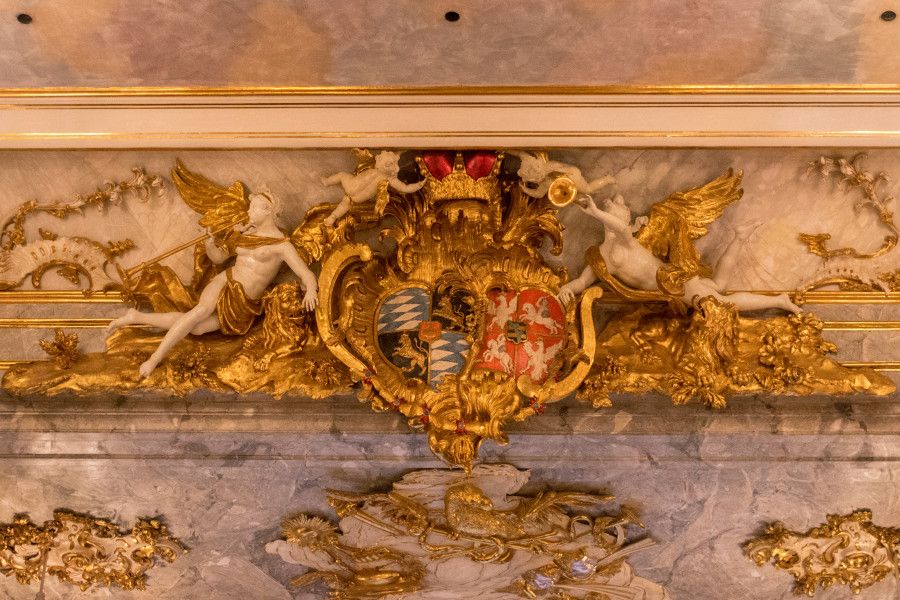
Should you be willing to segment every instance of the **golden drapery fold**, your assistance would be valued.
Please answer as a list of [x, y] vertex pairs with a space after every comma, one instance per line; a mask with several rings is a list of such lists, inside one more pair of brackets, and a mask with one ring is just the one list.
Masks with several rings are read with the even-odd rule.
[[256, 317], [262, 314], [262, 304], [260, 300], [248, 297], [241, 283], [233, 279], [231, 267], [226, 270], [227, 283], [220, 293], [216, 305], [216, 312], [220, 325], [221, 333], [228, 335], [244, 335], [249, 331]]

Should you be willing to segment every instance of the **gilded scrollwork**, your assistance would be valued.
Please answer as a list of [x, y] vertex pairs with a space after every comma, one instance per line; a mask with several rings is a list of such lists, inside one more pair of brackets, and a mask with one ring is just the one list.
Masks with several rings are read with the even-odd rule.
[[40, 214], [47, 214], [61, 220], [84, 213], [87, 208], [102, 210], [130, 198], [145, 202], [155, 195], [163, 195], [164, 189], [160, 176], [149, 175], [141, 168], [134, 168], [130, 179], [117, 182], [108, 182], [91, 194], [85, 196], [79, 195], [73, 201], [42, 203], [32, 200], [24, 203], [0, 226], [0, 289], [6, 290], [18, 288], [29, 275], [33, 288], [40, 288], [43, 275], [52, 268], [79, 288], [85, 283], [85, 293], [120, 286], [122, 282], [115, 272], [110, 272], [110, 267], [118, 267], [116, 259], [134, 247], [134, 243], [128, 239], [103, 243], [81, 236], [61, 237], [50, 231], [39, 228], [40, 239], [29, 240], [26, 231], [27, 220]]
[[0, 572], [7, 576], [14, 576], [19, 583], [26, 585], [41, 581], [45, 573], [58, 578], [62, 582], [77, 586], [83, 591], [93, 587], [119, 587], [126, 590], [144, 590], [147, 584], [147, 572], [161, 561], [171, 563], [186, 551], [180, 541], [171, 536], [166, 526], [158, 519], [139, 519], [128, 532], [120, 530], [116, 524], [105, 519], [58, 510], [52, 519], [40, 525], [33, 523], [27, 515], [17, 515], [12, 523], [0, 524]]
[[849, 291], [897, 291], [897, 271], [883, 271], [871, 261], [894, 251], [900, 235], [890, 205], [893, 198], [884, 194], [881, 188], [890, 180], [884, 172], [874, 173], [864, 170], [861, 163], [867, 156], [861, 153], [850, 159], [840, 156], [822, 156], [808, 165], [806, 175], [817, 175], [824, 179], [831, 180], [846, 193], [859, 192], [853, 204], [854, 212], [870, 211], [877, 219], [876, 227], [886, 230], [879, 247], [871, 251], [862, 251], [850, 246], [838, 248], [829, 248], [830, 233], [800, 234], [798, 239], [804, 243], [810, 253], [822, 257], [824, 265], [809, 284], [802, 286], [804, 291], [830, 286]]
[[789, 530], [781, 521], [768, 524], [762, 534], [747, 542], [744, 547], [748, 557], [760, 566], [770, 563], [775, 567], [786, 571], [795, 577], [794, 594], [813, 597], [818, 590], [837, 584], [847, 585], [855, 595], [892, 574], [897, 576], [900, 563], [900, 528], [875, 526], [872, 522], [872, 512], [868, 510], [857, 510], [845, 515], [828, 515], [825, 523], [804, 532]]
[[328, 492], [328, 502], [341, 518], [339, 528], [322, 519], [301, 514], [285, 519], [282, 539], [266, 545], [269, 552], [311, 569], [293, 582], [304, 587], [321, 582], [327, 585], [334, 600], [416, 597], [423, 600], [445, 598], [450, 591], [457, 597], [509, 600], [540, 597], [577, 600], [605, 597], [664, 600], [670, 597], [662, 587], [635, 575], [626, 561], [628, 556], [653, 545], [653, 541], [633, 534], [643, 527], [633, 509], [621, 506], [618, 511], [603, 511], [601, 507], [614, 499], [606, 494], [548, 490], [533, 496], [515, 494], [529, 476], [508, 465], [478, 465], [468, 476], [457, 471], [416, 471], [408, 474], [387, 493]]

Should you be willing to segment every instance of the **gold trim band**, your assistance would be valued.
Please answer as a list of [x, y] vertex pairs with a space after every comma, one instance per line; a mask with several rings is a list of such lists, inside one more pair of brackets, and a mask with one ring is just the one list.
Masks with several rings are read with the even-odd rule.
[[0, 304], [26, 304], [30, 303], [39, 304], [72, 303], [101, 303], [118, 304], [124, 302], [124, 298], [120, 292], [95, 292], [88, 295], [80, 291], [58, 290], [34, 291], [28, 290], [20, 291], [0, 291]]
[[0, 318], [0, 329], [19, 328], [38, 328], [42, 329], [51, 328], [103, 328], [109, 325], [112, 319], [106, 318]]
[[900, 321], [825, 321], [823, 329], [829, 331], [900, 331]]
[[[71, 303], [80, 304], [101, 303], [118, 304], [126, 302], [121, 292], [94, 292], [88, 295], [76, 290], [12, 290], [10, 291], [0, 291], [0, 304], [40, 304]], [[803, 294], [804, 304], [900, 304], [900, 292], [856, 292], [834, 291], [810, 291]], [[607, 290], [597, 303], [627, 303], [631, 302]], [[792, 290], [730, 290], [725, 293], [733, 293], [741, 291], [763, 294], [798, 293]]]
[[900, 94], [900, 84], [703, 84], [657, 85], [632, 84], [627, 85], [444, 86], [226, 86], [222, 87], [152, 86], [0, 88], [0, 96], [19, 97], [74, 97], [177, 96], [185, 97], [202, 96], [349, 96], [494, 95], [669, 95], [680, 94], [703, 95], [744, 94], [764, 94], [806, 95], [817, 94]]

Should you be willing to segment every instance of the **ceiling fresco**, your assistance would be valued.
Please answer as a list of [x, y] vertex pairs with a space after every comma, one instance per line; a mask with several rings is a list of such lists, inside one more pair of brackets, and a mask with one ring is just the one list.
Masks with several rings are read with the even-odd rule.
[[[869, 1], [760, 0], [699, 2], [634, 0], [598, 2], [591, 0], [496, 2], [466, 0], [422, 2], [411, 0], [332, 3], [291, 0], [152, 0], [138, 3], [125, 0], [25, 0], [4, 4], [0, 22], [0, 87], [133, 86], [374, 86], [690, 84], [900, 84], [900, 55], [895, 51], [900, 34], [900, 21], [881, 14], [891, 7]], [[27, 24], [16, 19], [20, 13], [32, 17]], [[446, 17], [450, 11], [460, 15], [455, 22]]]

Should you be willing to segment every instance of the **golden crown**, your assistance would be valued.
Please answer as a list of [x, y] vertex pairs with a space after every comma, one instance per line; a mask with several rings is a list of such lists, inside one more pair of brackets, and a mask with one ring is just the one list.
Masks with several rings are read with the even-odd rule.
[[444, 200], [477, 199], [489, 202], [499, 202], [501, 196], [498, 176], [503, 158], [503, 152], [456, 152], [451, 169], [449, 163], [449, 153], [437, 152], [423, 152], [416, 160], [421, 174], [425, 177], [424, 193], [427, 200], [433, 202]]

